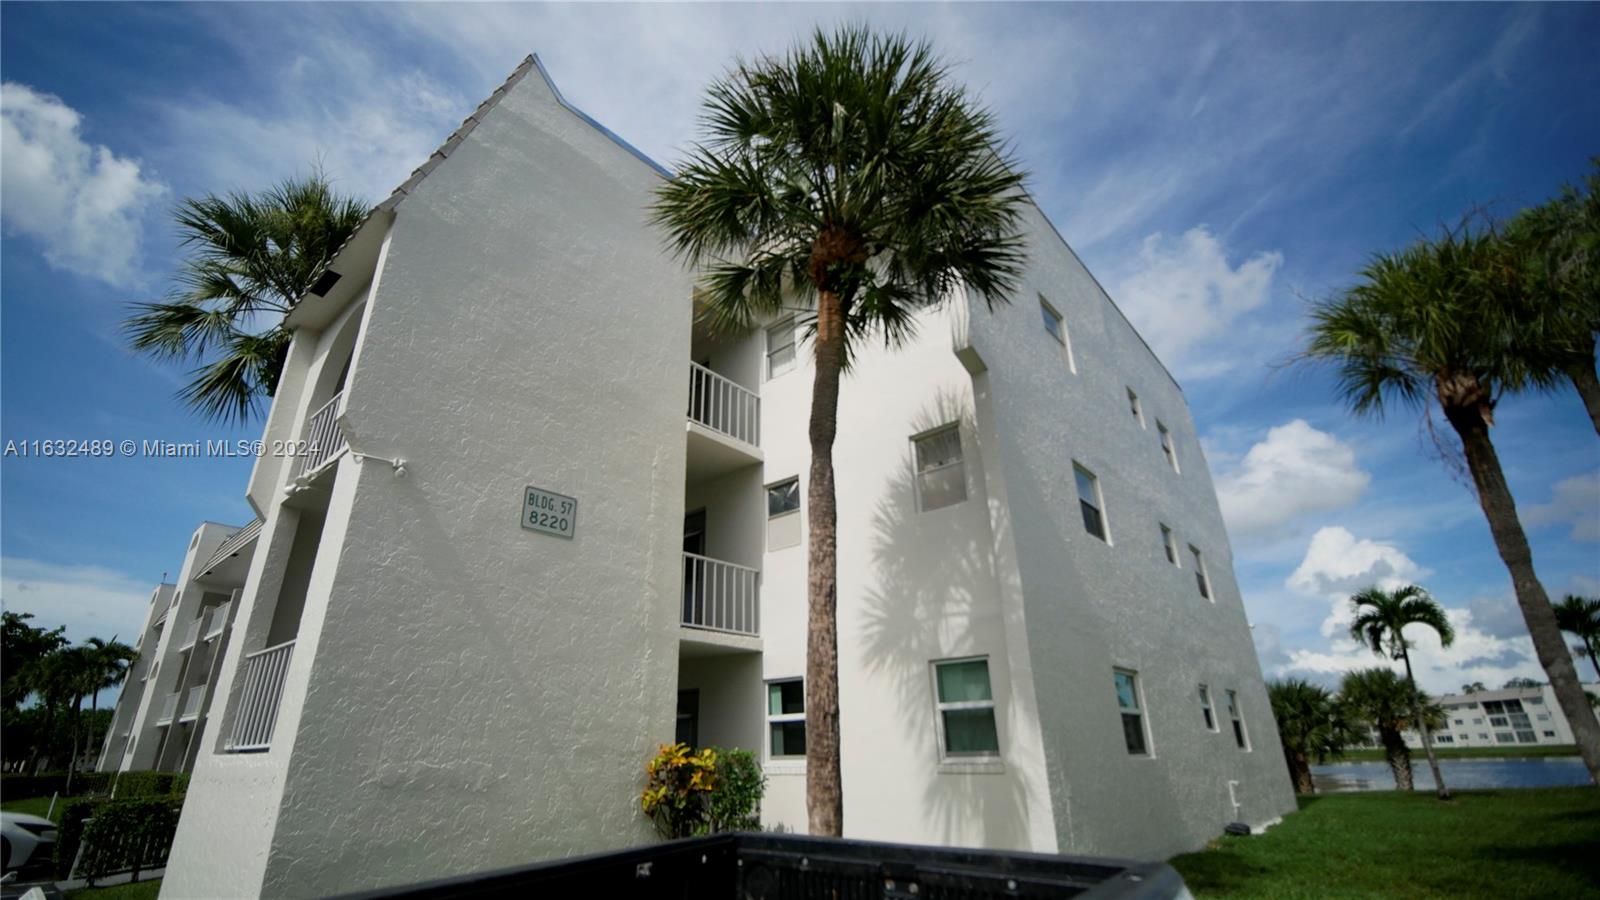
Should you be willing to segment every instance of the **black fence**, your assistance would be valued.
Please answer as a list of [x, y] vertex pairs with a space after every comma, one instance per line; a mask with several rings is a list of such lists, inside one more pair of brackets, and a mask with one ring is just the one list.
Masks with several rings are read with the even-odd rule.
[[377, 900], [381, 898], [509, 898], [580, 896], [600, 897], [767, 900], [826, 898], [833, 900], [986, 900], [990, 898], [1083, 898], [1087, 900], [1165, 900], [1189, 896], [1180, 877], [1170, 866], [1081, 857], [915, 846], [773, 834], [740, 833], [682, 840], [652, 846], [345, 895], [344, 900]]

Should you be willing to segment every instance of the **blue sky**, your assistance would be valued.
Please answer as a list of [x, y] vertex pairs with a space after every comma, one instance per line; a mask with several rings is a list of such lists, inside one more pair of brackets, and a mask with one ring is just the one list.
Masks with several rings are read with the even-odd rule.
[[[168, 212], [175, 199], [201, 192], [259, 188], [320, 161], [343, 189], [376, 202], [401, 180], [530, 52], [538, 52], [568, 98], [653, 157], [669, 164], [691, 135], [700, 91], [734, 56], [781, 48], [814, 25], [861, 20], [930, 37], [999, 117], [1045, 210], [1185, 386], [1229, 521], [1239, 576], [1266, 672], [1327, 679], [1371, 660], [1339, 633], [1340, 598], [1372, 581], [1420, 581], [1451, 609], [1462, 639], [1446, 653], [1425, 646], [1421, 679], [1433, 690], [1539, 672], [1472, 491], [1441, 462], [1417, 416], [1403, 410], [1382, 423], [1352, 421], [1320, 373], [1280, 370], [1302, 331], [1305, 300], [1346, 284], [1369, 252], [1396, 247], [1478, 202], [1508, 213], [1552, 194], [1600, 152], [1600, 6], [1572, 5], [1049, 5], [871, 6], [117, 5], [7, 3], [0, 10], [4, 185], [0, 192], [0, 429], [5, 439], [208, 439], [254, 436], [201, 422], [173, 401], [183, 373], [124, 352], [117, 332], [125, 301], [158, 297], [178, 256]], [[247, 522], [247, 460], [23, 459], [0, 460], [0, 548], [5, 606], [68, 625], [72, 637], [136, 632], [151, 585], [176, 567], [198, 521]], [[1494, 432], [1548, 591], [1600, 594], [1600, 450], [1575, 395], [1509, 399]]]

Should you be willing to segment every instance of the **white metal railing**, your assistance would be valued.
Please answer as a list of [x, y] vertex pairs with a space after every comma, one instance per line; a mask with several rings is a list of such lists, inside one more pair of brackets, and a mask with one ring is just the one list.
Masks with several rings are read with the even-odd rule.
[[342, 391], [333, 396], [326, 404], [308, 418], [304, 436], [306, 452], [299, 457], [296, 476], [316, 471], [345, 446], [345, 440], [337, 420], [342, 396]]
[[246, 656], [244, 663], [244, 675], [238, 708], [235, 716], [229, 749], [235, 752], [266, 750], [270, 747], [289, 664], [295, 641], [290, 641]]
[[204, 633], [204, 638], [208, 640], [217, 636], [224, 630], [231, 605], [231, 601], [217, 605], [213, 608], [210, 619]]
[[199, 640], [200, 630], [204, 620], [199, 616], [196, 617], [190, 621], [184, 633], [184, 636], [178, 647], [179, 650], [187, 649], [191, 647]]
[[165, 725], [171, 722], [176, 712], [179, 699], [179, 693], [171, 693], [164, 698], [161, 712], [156, 721], [156, 725]]
[[206, 688], [205, 684], [190, 688], [187, 694], [179, 721], [191, 721], [199, 717]]
[[683, 589], [681, 621], [685, 626], [752, 636], [759, 636], [759, 573], [755, 569], [686, 552], [683, 556]]
[[691, 379], [688, 418], [713, 430], [752, 445], [759, 445], [760, 399], [756, 393], [696, 363], [691, 362]]

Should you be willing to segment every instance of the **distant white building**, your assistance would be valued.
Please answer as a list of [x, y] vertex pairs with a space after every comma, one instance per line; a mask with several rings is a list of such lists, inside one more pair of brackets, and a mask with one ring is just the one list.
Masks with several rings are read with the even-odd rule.
[[[1432, 733], [1433, 744], [1440, 747], [1470, 747], [1530, 745], [1570, 745], [1575, 743], [1575, 738], [1550, 685], [1536, 687], [1500, 689], [1440, 696], [1436, 701], [1443, 709], [1446, 719], [1444, 727]], [[1408, 746], [1421, 748], [1420, 735], [1412, 729], [1402, 733]], [[1586, 684], [1583, 689], [1596, 694], [1600, 685]]]
[[[653, 841], [637, 797], [657, 744], [678, 740], [758, 751], [769, 780], [762, 821], [804, 831], [807, 414], [812, 374], [802, 328], [788, 316], [740, 337], [713, 336], [695, 324], [691, 281], [645, 218], [663, 171], [562, 100], [532, 57], [356, 233], [286, 320], [294, 338], [263, 436], [266, 442], [246, 492], [262, 523], [246, 573], [162, 892], [167, 897], [313, 896], [476, 871]], [[1212, 483], [1182, 391], [1042, 214], [1031, 211], [1029, 270], [1012, 303], [992, 312], [967, 295], [920, 319], [917, 337], [897, 352], [865, 348], [843, 387], [838, 445], [840, 682], [847, 837], [1155, 858], [1200, 846], [1232, 820], [1266, 824], [1295, 807]]]
[[199, 750], [230, 630], [231, 620], [259, 530], [259, 521], [243, 528], [207, 522], [195, 529], [175, 584], [161, 584], [152, 593], [146, 620], [135, 645], [140, 655], [125, 677], [97, 766], [100, 771], [155, 770], [189, 772]]

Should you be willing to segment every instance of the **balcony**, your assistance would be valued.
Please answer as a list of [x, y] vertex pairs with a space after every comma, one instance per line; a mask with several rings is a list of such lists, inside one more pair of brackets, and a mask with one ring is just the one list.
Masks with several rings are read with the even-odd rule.
[[162, 726], [169, 725], [172, 721], [176, 713], [178, 704], [180, 697], [179, 693], [171, 693], [164, 698], [162, 704], [161, 711], [156, 720], [156, 726]]
[[191, 722], [199, 717], [205, 694], [206, 685], [200, 685], [192, 688], [188, 691], [179, 720], [181, 722]]
[[347, 445], [337, 420], [343, 395], [340, 391], [308, 418], [304, 434], [307, 452], [298, 457], [295, 472], [296, 478], [316, 473], [333, 460]]
[[187, 626], [178, 647], [179, 652], [193, 647], [199, 639], [200, 632], [203, 622], [201, 616], [196, 616]]
[[213, 609], [203, 635], [204, 639], [208, 641], [218, 636], [225, 630], [232, 603], [228, 601], [219, 605]]
[[699, 654], [759, 649], [759, 573], [756, 569], [685, 552], [683, 556], [682, 575], [683, 590], [680, 621], [683, 628], [682, 639], [687, 644], [693, 644]]
[[244, 661], [244, 676], [231, 736], [227, 748], [230, 752], [260, 752], [270, 748], [287, 673], [295, 641], [291, 641], [248, 655]]
[[691, 482], [714, 477], [736, 468], [761, 462], [760, 441], [760, 398], [756, 393], [696, 363], [690, 363], [690, 397], [687, 415], [688, 449], [688, 477]]

